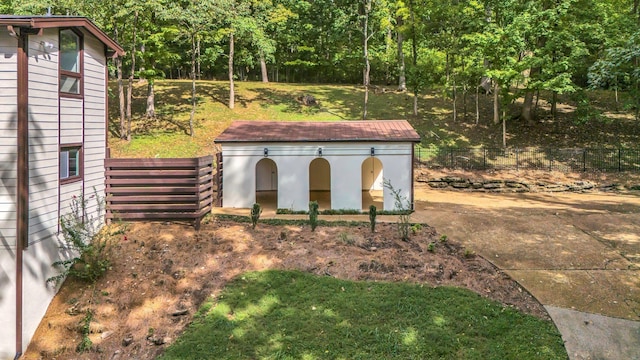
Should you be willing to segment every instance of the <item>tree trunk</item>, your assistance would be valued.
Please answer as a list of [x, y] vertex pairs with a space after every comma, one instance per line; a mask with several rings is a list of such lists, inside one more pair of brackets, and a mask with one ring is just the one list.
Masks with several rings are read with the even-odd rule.
[[230, 86], [229, 91], [229, 109], [234, 109], [235, 105], [235, 94], [233, 74], [234, 74], [233, 66], [234, 56], [234, 36], [233, 31], [230, 34], [230, 40], [229, 57], [228, 68], [229, 66], [228, 73]]
[[533, 106], [533, 90], [529, 90], [525, 92], [524, 100], [521, 113], [521, 118], [525, 121], [527, 125], [533, 125], [534, 123], [533, 115], [532, 110]]
[[476, 86], [475, 101], [475, 124], [478, 125], [480, 116], [479, 105], [480, 86]]
[[120, 57], [115, 58], [117, 76], [118, 94], [119, 103], [120, 123], [120, 138], [124, 140], [127, 138], [126, 116], [124, 87], [122, 73], [122, 58]]
[[147, 89], [146, 114], [147, 118], [155, 118], [156, 115], [155, 110], [155, 99], [154, 86], [154, 82], [153, 78], [148, 80]]
[[132, 60], [131, 67], [131, 71], [129, 75], [128, 82], [127, 102], [126, 107], [127, 128], [126, 137], [127, 141], [131, 141], [131, 132], [132, 110], [132, 96], [134, 75], [136, 67], [135, 68], [136, 62], [136, 43], [138, 15], [137, 9], [134, 14], [133, 35], [131, 55]]
[[[398, 70], [399, 74], [399, 78], [398, 91], [402, 91], [402, 92], [406, 91], [406, 82], [405, 63], [405, 59], [403, 49], [403, 34], [398, 31], [397, 34], [397, 53], [399, 69]], [[398, 17], [397, 22], [399, 27], [402, 25], [402, 17]]]
[[[118, 56], [114, 60], [116, 71], [118, 91], [118, 99], [120, 123], [119, 134], [120, 139], [126, 139], [126, 128], [125, 105], [125, 100], [123, 83], [122, 72], [122, 57]], [[114, 22], [114, 40], [119, 42], [118, 30], [117, 26]]]
[[266, 61], [264, 54], [261, 50], [260, 52], [260, 64], [261, 68], [262, 82], [265, 83], [269, 83], [269, 79]]
[[557, 92], [554, 91], [552, 94], [552, 97], [551, 112], [552, 119], [555, 123], [556, 119], [557, 99]]
[[497, 82], [498, 81], [494, 81], [494, 90], [493, 88], [494, 94], [494, 99], [493, 120], [494, 124], [498, 124], [500, 120], [500, 116], [499, 111], [500, 110], [499, 103], [499, 86]]
[[466, 122], [467, 116], [467, 99], [468, 93], [467, 86], [466, 82], [464, 83], [463, 84], [463, 120], [465, 120]]
[[[410, 0], [409, 3], [412, 27], [412, 62], [414, 69], [417, 67], [417, 47], [416, 40], [415, 17], [413, 5], [413, 1]], [[414, 89], [413, 113], [414, 117], [418, 117], [418, 90], [417, 85]]]
[[200, 37], [198, 37], [197, 40], [197, 67], [196, 71], [198, 80], [201, 80], [201, 54]]
[[502, 142], [503, 148], [506, 148], [506, 112], [503, 108], [502, 125]]
[[371, 0], [368, 0], [365, 5], [365, 12], [363, 30], [363, 45], [365, 65], [364, 72], [363, 81], [365, 89], [365, 93], [363, 111], [363, 120], [367, 119], [367, 110], [369, 94], [370, 76], [370, 65], [368, 51], [368, 42], [369, 38], [368, 29], [368, 24], [369, 14], [371, 10]]
[[194, 120], [197, 102], [196, 99], [196, 76], [197, 78], [196, 69], [196, 44], [195, 33], [191, 37], [192, 54], [191, 63], [191, 78], [192, 82], [191, 95], [191, 102], [192, 108], [190, 113], [189, 124], [189, 133], [192, 137], [195, 135], [194, 130]]
[[456, 122], [457, 120], [457, 93], [455, 77], [454, 75], [452, 82], [452, 88], [453, 112], [453, 121]]

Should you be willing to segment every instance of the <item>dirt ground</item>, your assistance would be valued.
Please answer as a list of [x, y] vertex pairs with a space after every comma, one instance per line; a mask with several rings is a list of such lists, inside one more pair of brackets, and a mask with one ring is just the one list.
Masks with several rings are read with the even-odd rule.
[[[24, 357], [28, 359], [153, 359], [180, 335], [204, 300], [211, 296], [215, 297], [230, 279], [245, 271], [269, 269], [295, 269], [322, 275], [354, 280], [407, 281], [432, 285], [448, 285], [466, 287], [483, 296], [548, 320], [548, 315], [540, 303], [508, 276], [483, 258], [465, 249], [454, 237], [442, 242], [436, 229], [425, 225], [415, 233], [408, 242], [400, 241], [395, 224], [379, 224], [374, 235], [369, 231], [368, 224], [352, 227], [319, 227], [313, 233], [308, 226], [268, 226], [260, 223], [255, 231], [247, 224], [218, 219], [213, 217], [197, 232], [190, 225], [165, 223], [136, 223], [128, 225], [123, 233], [115, 237], [111, 247], [112, 269], [92, 287], [68, 279], [52, 302]], [[458, 171], [437, 171], [421, 169], [416, 173], [430, 177], [451, 175], [475, 178], [522, 178], [561, 182], [569, 182], [585, 178], [596, 183], [611, 182], [623, 184], [639, 183], [639, 175], [577, 174], [523, 172], [477, 173]], [[81, 340], [87, 312], [92, 314], [88, 335], [93, 344], [90, 351], [79, 355], [75, 350]], [[435, 244], [433, 252], [429, 251], [429, 243]], [[417, 196], [428, 188], [417, 191]], [[515, 201], [507, 196], [504, 201]]]
[[[160, 223], [139, 223], [131, 225], [124, 234], [116, 238], [112, 247], [113, 268], [94, 287], [68, 280], [53, 301], [24, 357], [28, 359], [108, 359], [121, 358], [152, 359], [162, 352], [165, 347], [178, 337], [206, 297], [217, 295], [231, 278], [245, 271], [268, 269], [295, 269], [320, 275], [354, 280], [407, 281], [432, 285], [448, 285], [466, 287], [486, 297], [548, 320], [547, 312], [533, 297], [507, 276], [481, 257], [470, 254], [452, 240], [443, 241], [432, 227], [419, 228], [408, 242], [399, 240], [395, 224], [378, 224], [375, 234], [371, 234], [367, 224], [353, 227], [318, 227], [314, 233], [306, 226], [269, 226], [261, 224], [253, 231], [249, 224], [217, 220], [213, 218], [197, 232], [187, 225]], [[78, 354], [75, 350], [82, 337], [83, 320], [88, 310], [93, 312], [89, 338], [93, 341], [92, 352]], [[434, 243], [434, 252], [429, 251], [429, 243]]]

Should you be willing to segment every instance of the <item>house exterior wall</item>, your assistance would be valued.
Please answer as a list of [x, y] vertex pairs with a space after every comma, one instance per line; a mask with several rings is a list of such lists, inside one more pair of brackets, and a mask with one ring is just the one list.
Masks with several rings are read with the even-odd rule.
[[0, 359], [8, 358], [14, 351], [12, 344], [15, 331], [15, 285], [16, 269], [15, 256], [16, 234], [16, 220], [17, 168], [16, 169], [17, 148], [17, 40], [9, 36], [8, 31], [2, 27], [0, 31], [0, 290], [0, 317], [2, 321], [0, 328]]
[[[222, 143], [222, 149], [224, 165], [223, 180], [224, 187], [223, 200], [223, 207], [250, 208], [255, 201], [256, 181], [256, 164], [264, 157], [264, 149], [268, 148], [268, 158], [274, 161], [277, 167], [278, 207], [295, 210], [308, 210], [310, 182], [309, 173], [311, 162], [318, 157], [318, 148], [322, 148], [322, 158], [328, 161], [330, 166], [331, 202], [332, 209], [362, 209], [362, 172], [363, 162], [370, 157], [370, 148], [375, 148], [375, 157], [381, 161], [385, 180], [389, 180], [394, 188], [400, 191], [402, 196], [410, 199], [412, 183], [412, 143], [348, 142], [334, 143]], [[393, 196], [388, 188], [384, 188], [384, 210], [391, 210], [395, 207]], [[322, 179], [315, 179], [312, 185], [322, 184]]]
[[[96, 217], [97, 203], [94, 192], [104, 197], [104, 177], [106, 97], [105, 88], [106, 81], [104, 45], [90, 34], [84, 33], [84, 99], [59, 97], [58, 46], [59, 28], [43, 29], [42, 35], [30, 35], [28, 41], [29, 106], [28, 110], [29, 130], [29, 223], [28, 246], [23, 252], [23, 315], [22, 340], [24, 350], [29, 343], [57, 288], [46, 284], [47, 279], [57, 274], [50, 264], [71, 254], [62, 250], [58, 225], [60, 216], [67, 211], [72, 198], [87, 195], [89, 216]], [[0, 28], [0, 290], [0, 317], [2, 321], [0, 328], [0, 360], [15, 357], [16, 322], [16, 220], [17, 166], [17, 41], [8, 35], [6, 28]], [[83, 180], [59, 185], [59, 146], [66, 143], [82, 144], [83, 158]]]

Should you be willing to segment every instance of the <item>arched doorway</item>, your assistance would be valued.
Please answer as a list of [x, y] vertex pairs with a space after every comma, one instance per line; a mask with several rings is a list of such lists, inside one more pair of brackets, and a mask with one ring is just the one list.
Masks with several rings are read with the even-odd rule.
[[278, 189], [278, 174], [276, 162], [268, 158], [263, 158], [256, 165], [255, 175], [256, 181], [256, 202], [260, 204], [263, 209], [277, 209]]
[[316, 158], [309, 164], [309, 201], [317, 201], [320, 209], [331, 209], [331, 171], [329, 162], [323, 158]]
[[378, 210], [383, 210], [383, 192], [384, 188], [383, 167], [382, 162], [377, 158], [372, 156], [363, 161], [361, 167], [362, 193], [362, 209], [367, 211], [370, 205], [375, 205]]

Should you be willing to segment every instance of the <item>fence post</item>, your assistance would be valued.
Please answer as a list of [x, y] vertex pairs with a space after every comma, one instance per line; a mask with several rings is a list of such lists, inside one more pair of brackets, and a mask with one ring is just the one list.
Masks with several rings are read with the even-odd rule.
[[622, 150], [620, 147], [618, 150], [618, 171], [620, 172], [622, 171], [621, 158], [621, 154]]
[[483, 148], [483, 169], [485, 170], [487, 169], [486, 156], [487, 156], [486, 152], [486, 148]]

